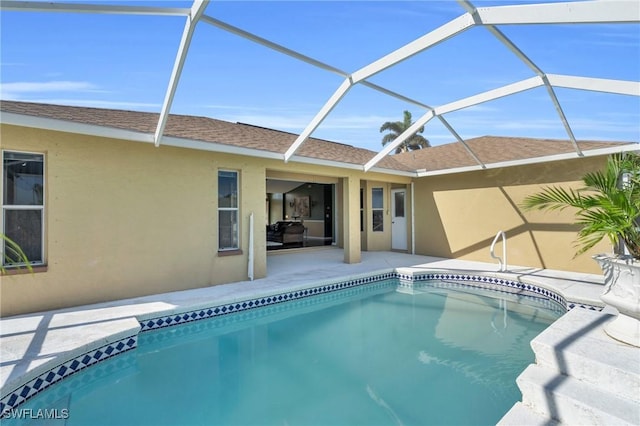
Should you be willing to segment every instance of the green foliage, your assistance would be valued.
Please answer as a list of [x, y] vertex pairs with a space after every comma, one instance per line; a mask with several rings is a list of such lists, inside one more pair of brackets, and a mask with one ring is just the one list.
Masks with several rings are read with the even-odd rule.
[[3, 261], [0, 265], [0, 274], [5, 274], [7, 271], [5, 266], [18, 265], [26, 267], [32, 273], [32, 267], [24, 252], [18, 244], [1, 232], [0, 234], [2, 241], [0, 248]]
[[606, 237], [615, 247], [622, 240], [634, 258], [640, 259], [640, 156], [636, 153], [623, 153], [609, 156], [605, 170], [587, 173], [582, 179], [585, 186], [578, 190], [566, 189], [559, 187], [545, 187], [541, 192], [526, 197], [521, 206], [527, 210], [563, 210], [569, 207], [575, 208], [576, 223], [581, 226], [577, 241], [578, 249], [576, 256], [590, 249]]
[[[381, 126], [380, 131], [381, 133], [387, 131], [389, 132], [382, 138], [382, 145], [384, 146], [396, 139], [413, 124], [412, 120], [412, 116], [410, 112], [405, 110], [403, 121], [391, 122], [386, 122]], [[417, 130], [417, 132], [408, 138], [396, 148], [395, 154], [430, 147], [429, 141], [418, 133], [424, 133], [424, 125]]]

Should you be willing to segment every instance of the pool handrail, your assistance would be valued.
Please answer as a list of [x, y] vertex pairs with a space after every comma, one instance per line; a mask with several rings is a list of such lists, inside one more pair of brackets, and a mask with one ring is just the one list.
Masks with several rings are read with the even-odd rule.
[[[496, 235], [491, 245], [490, 250], [490, 256], [493, 258], [498, 260], [499, 264], [499, 272], [503, 272], [507, 271], [507, 267], [506, 236], [504, 231], [500, 230]], [[499, 237], [502, 237], [503, 254], [502, 258], [495, 255], [494, 251], [496, 243]]]

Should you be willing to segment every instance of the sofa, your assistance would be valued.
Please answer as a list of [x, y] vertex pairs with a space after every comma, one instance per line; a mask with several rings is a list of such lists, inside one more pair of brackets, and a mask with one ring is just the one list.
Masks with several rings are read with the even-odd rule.
[[267, 241], [277, 242], [284, 244], [303, 244], [305, 228], [301, 222], [284, 221], [280, 221], [271, 225], [267, 225]]

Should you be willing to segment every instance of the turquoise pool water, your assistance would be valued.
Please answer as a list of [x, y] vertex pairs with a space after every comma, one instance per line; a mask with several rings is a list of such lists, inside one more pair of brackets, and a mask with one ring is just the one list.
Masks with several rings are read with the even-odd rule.
[[137, 349], [95, 365], [47, 389], [18, 408], [37, 414], [39, 409], [56, 410], [59, 420], [3, 420], [3, 424], [130, 425], [468, 425], [495, 424], [521, 396], [514, 380], [534, 358], [528, 342], [563, 313], [561, 308], [548, 307], [537, 299], [484, 290], [451, 290], [426, 286], [417, 290], [401, 290], [394, 279], [356, 288], [140, 334]]

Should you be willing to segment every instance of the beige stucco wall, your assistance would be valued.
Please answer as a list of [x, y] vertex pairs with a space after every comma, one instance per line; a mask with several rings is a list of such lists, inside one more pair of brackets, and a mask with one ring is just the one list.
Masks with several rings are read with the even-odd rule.
[[[405, 189], [406, 236], [407, 240], [407, 248], [406, 252], [410, 252], [412, 235], [411, 230], [411, 217], [410, 213], [411, 201], [411, 188], [410, 184], [402, 183], [393, 183], [368, 179], [361, 181], [361, 188], [363, 191], [363, 198], [364, 212], [363, 219], [364, 229], [361, 233], [361, 245], [363, 250], [368, 251], [387, 251], [392, 249], [392, 203], [391, 198], [393, 189]], [[372, 216], [372, 188], [383, 188], [383, 231], [373, 231]]]
[[[507, 237], [507, 255], [509, 264], [594, 273], [601, 273], [591, 257], [593, 253], [611, 251], [609, 243], [603, 242], [590, 252], [574, 258], [575, 251], [574, 242], [579, 228], [575, 225], [572, 212], [568, 210], [561, 212], [525, 212], [519, 206], [525, 197], [548, 185], [581, 187], [580, 178], [585, 172], [604, 167], [605, 157], [570, 160], [441, 176], [420, 178], [415, 181], [415, 201], [416, 253], [421, 254], [493, 262], [489, 255], [491, 242], [499, 230], [505, 230]], [[498, 242], [495, 254], [502, 255], [502, 246]]]
[[[0, 129], [0, 148], [44, 153], [46, 168], [45, 240], [47, 272], [2, 276], [0, 286], [0, 315], [8, 315], [247, 280], [248, 218], [253, 211], [255, 220], [255, 278], [266, 275], [266, 176], [305, 182], [332, 183], [336, 184], [336, 243], [345, 249], [345, 262], [360, 261], [360, 250], [389, 250], [391, 246], [390, 192], [392, 188], [407, 188], [407, 211], [410, 205], [410, 178], [317, 165], [199, 151], [95, 137], [2, 125]], [[587, 254], [573, 259], [576, 229], [570, 212], [557, 213], [523, 212], [518, 206], [525, 196], [548, 184], [579, 185], [578, 178], [586, 172], [604, 165], [604, 158], [591, 158], [415, 179], [416, 252], [420, 254], [489, 261], [488, 247], [499, 229], [507, 231], [509, 264], [599, 273], [597, 267]], [[221, 168], [240, 171], [240, 208], [241, 254], [222, 256], [217, 252], [217, 173]], [[371, 199], [370, 193], [373, 187], [384, 188], [384, 233], [370, 232]], [[360, 187], [365, 189], [365, 232], [360, 233]], [[407, 217], [408, 248], [411, 244], [410, 217]], [[593, 253], [610, 250], [604, 242]]]
[[[265, 168], [255, 159], [145, 144], [2, 125], [1, 148], [44, 153], [46, 169], [46, 273], [2, 276], [0, 309], [3, 316], [20, 313], [205, 286], [247, 279], [248, 230], [249, 214], [254, 211], [256, 225], [265, 222]], [[220, 257], [217, 251], [217, 173], [220, 168], [240, 171], [240, 233], [242, 254]], [[255, 226], [255, 277], [266, 275], [265, 226]]]
[[[346, 214], [342, 206], [342, 182], [350, 181], [348, 200], [359, 199], [359, 181], [365, 175], [362, 171], [227, 154], [207, 152], [104, 138], [20, 127], [2, 124], [0, 128], [0, 149], [45, 153], [45, 243], [47, 271], [31, 274], [0, 276], [0, 316], [10, 315], [247, 280], [249, 213], [254, 212], [255, 228], [255, 278], [266, 275], [266, 175], [312, 182], [337, 183], [337, 239], [341, 247], [347, 239], [345, 261], [358, 262], [360, 246], [352, 233], [344, 232], [359, 214]], [[217, 252], [217, 175], [219, 168], [240, 171], [240, 222], [241, 254], [222, 256]], [[369, 173], [372, 177], [406, 185], [410, 178]], [[355, 221], [356, 235], [359, 240], [359, 223]]]
[[[382, 251], [391, 249], [391, 214], [390, 194], [391, 184], [382, 181], [364, 180], [361, 183], [361, 187], [364, 191], [364, 230], [362, 233], [361, 240], [367, 251]], [[373, 231], [372, 214], [372, 188], [382, 188], [383, 192], [383, 231]]]

